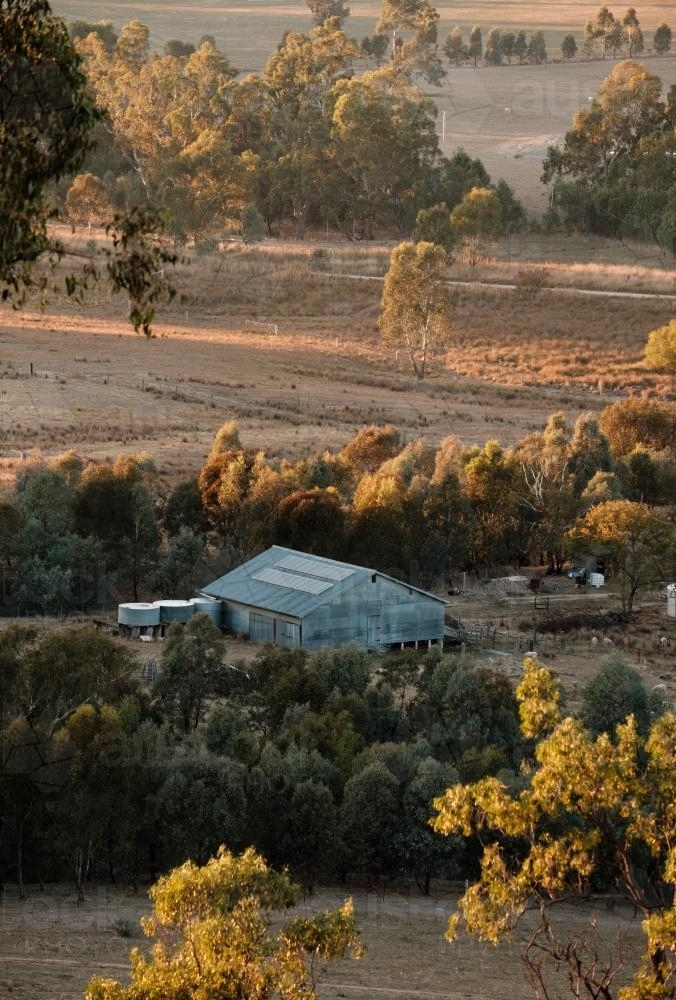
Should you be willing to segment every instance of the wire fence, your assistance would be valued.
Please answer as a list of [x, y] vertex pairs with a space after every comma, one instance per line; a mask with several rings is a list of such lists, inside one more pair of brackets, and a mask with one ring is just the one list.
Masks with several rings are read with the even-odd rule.
[[518, 657], [530, 652], [561, 652], [574, 655], [594, 656], [605, 653], [616, 644], [608, 637], [597, 637], [593, 634], [572, 637], [562, 631], [560, 634], [544, 633], [535, 629], [525, 632], [498, 628], [486, 623], [465, 624], [457, 623], [446, 627], [446, 637], [468, 645], [480, 645], [484, 648], [502, 653], [510, 653]]

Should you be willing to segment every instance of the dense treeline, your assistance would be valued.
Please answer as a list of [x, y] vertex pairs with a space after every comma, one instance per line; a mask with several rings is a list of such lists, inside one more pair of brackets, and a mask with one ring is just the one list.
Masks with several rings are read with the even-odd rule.
[[[276, 867], [286, 866], [310, 889], [318, 878], [361, 875], [373, 880], [400, 875], [415, 878], [424, 890], [433, 877], [462, 878], [473, 873], [475, 845], [459, 837], [440, 837], [428, 827], [431, 800], [459, 780], [474, 781], [491, 774], [517, 775], [523, 750], [514, 691], [506, 677], [469, 658], [411, 651], [382, 658], [374, 675], [372, 656], [354, 646], [314, 653], [265, 647], [251, 664], [227, 664], [225, 640], [207, 616], [199, 615], [169, 632], [154, 681], [141, 683], [130, 649], [88, 627], [42, 632], [32, 626], [14, 625], [0, 632], [0, 858], [2, 881], [29, 882], [71, 878], [81, 898], [89, 878], [137, 883], [189, 858], [203, 864], [223, 842], [234, 852], [252, 845]], [[637, 672], [615, 657], [585, 692], [584, 709], [598, 731], [614, 726], [630, 710], [644, 729], [663, 705], [648, 695]]]
[[149, 28], [134, 20], [116, 36], [108, 22], [94, 25], [78, 22], [71, 27], [93, 94], [106, 113], [96, 132], [97, 144], [77, 178], [61, 185], [60, 199], [70, 218], [84, 225], [107, 221], [114, 211], [148, 203], [164, 208], [170, 220], [169, 227], [176, 240], [219, 238], [234, 230], [253, 240], [291, 220], [297, 237], [302, 238], [309, 223], [334, 227], [351, 238], [370, 238], [378, 231], [410, 233], [419, 210], [444, 201], [450, 211], [470, 188], [461, 178], [467, 157], [449, 161], [439, 153], [435, 104], [415, 87], [415, 78], [436, 79], [443, 71], [436, 55], [436, 10], [419, 0], [413, 12], [385, 3], [378, 34], [387, 50], [374, 58], [367, 39], [360, 45], [345, 35], [338, 15], [320, 16], [309, 33], [286, 32], [261, 73], [241, 76], [208, 37], [196, 48], [172, 42], [164, 55], [151, 54]]
[[550, 147], [544, 163], [543, 181], [551, 185], [551, 224], [562, 222], [570, 230], [601, 233], [605, 236], [655, 241], [672, 254], [676, 247], [676, 133], [675, 129], [676, 85], [670, 87], [665, 100], [661, 99], [662, 81], [635, 61], [626, 60], [617, 64], [601, 85], [599, 94], [588, 107], [577, 112], [561, 146]]
[[[276, 460], [242, 445], [236, 424], [224, 424], [197, 479], [180, 483], [168, 494], [153, 463], [141, 456], [122, 457], [112, 464], [85, 463], [72, 451], [50, 461], [34, 460], [19, 471], [14, 492], [0, 507], [0, 556], [3, 564], [4, 604], [9, 612], [84, 610], [155, 593], [176, 597], [191, 597], [195, 587], [275, 543], [373, 567], [422, 586], [442, 585], [460, 571], [486, 572], [500, 566], [541, 565], [558, 573], [572, 554], [595, 551], [618, 573], [622, 558], [602, 529], [604, 517], [617, 526], [619, 505], [639, 521], [659, 516], [651, 509], [672, 505], [676, 493], [675, 406], [633, 396], [606, 408], [599, 418], [583, 413], [571, 427], [562, 413], [552, 414], [543, 429], [507, 449], [494, 440], [468, 449], [452, 436], [435, 448], [421, 438], [406, 442], [394, 425], [365, 427], [338, 452], [329, 451], [296, 461]], [[654, 572], [654, 560], [646, 551], [644, 572]]]
[[[114, 212], [142, 205], [162, 208], [175, 241], [191, 240], [206, 250], [233, 231], [252, 241], [291, 225], [296, 238], [303, 238], [309, 225], [330, 227], [352, 239], [369, 239], [380, 233], [410, 235], [420, 213], [442, 208], [448, 216], [474, 187], [492, 187], [483, 166], [461, 151], [448, 160], [439, 150], [435, 104], [415, 86], [419, 78], [438, 84], [445, 73], [438, 54], [436, 10], [423, 0], [406, 9], [388, 0], [374, 35], [357, 43], [342, 30], [347, 13], [341, 4], [320, 5], [309, 33], [287, 32], [260, 74], [240, 75], [208, 36], [196, 47], [172, 40], [161, 55], [151, 53], [149, 28], [133, 20], [116, 36], [109, 22], [77, 22], [70, 27], [94, 96], [105, 113], [96, 130], [96, 145], [77, 177], [62, 181], [56, 197], [67, 217], [83, 225], [108, 221]], [[629, 56], [610, 73], [590, 107], [577, 112], [563, 145], [548, 151], [542, 180], [551, 186], [551, 208], [546, 225], [656, 242], [672, 252], [675, 239], [673, 94], [661, 100], [661, 80], [630, 60], [643, 51], [643, 35], [634, 7], [619, 20], [604, 6], [586, 26], [582, 47], [587, 56]], [[476, 24], [465, 41], [460, 26], [450, 30], [441, 49], [451, 65], [547, 61], [544, 33], [491, 29], [485, 36]], [[508, 186], [501, 180], [493, 189], [501, 204], [500, 232], [524, 228], [526, 216]], [[664, 53], [671, 45], [671, 29], [661, 24], [655, 33], [654, 50]], [[561, 48], [563, 59], [574, 59], [579, 48], [573, 35], [565, 36]]]

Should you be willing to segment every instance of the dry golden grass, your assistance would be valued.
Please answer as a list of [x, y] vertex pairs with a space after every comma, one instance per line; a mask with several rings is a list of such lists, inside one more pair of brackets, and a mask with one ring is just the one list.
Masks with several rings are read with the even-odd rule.
[[[55, 298], [39, 313], [34, 302], [26, 312], [0, 311], [0, 336], [4, 345], [0, 365], [0, 472], [9, 483], [23, 454], [37, 446], [50, 455], [71, 447], [98, 460], [124, 452], [148, 451], [170, 481], [196, 472], [207, 456], [215, 430], [229, 418], [239, 420], [243, 442], [272, 454], [296, 456], [341, 446], [364, 424], [394, 422], [408, 438], [424, 435], [434, 444], [453, 432], [469, 445], [495, 437], [508, 444], [541, 427], [549, 413], [564, 408], [573, 420], [581, 410], [598, 410], [632, 388], [662, 394], [669, 392], [668, 378], [651, 373], [640, 359], [648, 332], [672, 318], [674, 305], [668, 300], [583, 297], [570, 291], [544, 291], [526, 300], [513, 291], [478, 286], [458, 288], [455, 344], [427, 382], [417, 385], [403, 361], [381, 350], [377, 330], [382, 275], [387, 267], [388, 247], [305, 247], [240, 248], [195, 259], [179, 270], [178, 283], [187, 300], [162, 312], [153, 341], [134, 334], [125, 321], [123, 299], [98, 289], [83, 306]], [[576, 271], [553, 263], [547, 267], [548, 280], [610, 288], [665, 289], [664, 271], [620, 265]], [[449, 277], [511, 283], [519, 270], [514, 262], [497, 261], [472, 269], [450, 268]], [[278, 324], [278, 336], [245, 331], [246, 319]]]
[[[444, 886], [433, 886], [432, 896], [425, 898], [416, 890], [369, 891], [349, 884], [343, 887], [320, 890], [298, 909], [311, 912], [338, 906], [347, 895], [354, 895], [356, 913], [367, 955], [358, 962], [345, 961], [331, 969], [318, 988], [321, 1000], [350, 996], [358, 1000], [371, 1000], [376, 996], [386, 1000], [467, 1000], [510, 1000], [531, 995], [524, 981], [517, 945], [504, 944], [497, 948], [462, 939], [451, 947], [443, 938], [447, 917], [455, 907], [457, 895]], [[122, 889], [90, 887], [86, 901], [79, 909], [68, 887], [33, 888], [25, 902], [19, 902], [9, 886], [0, 909], [0, 992], [19, 1000], [80, 1000], [87, 981], [96, 975], [125, 981], [129, 970], [128, 952], [132, 946], [144, 946], [139, 931], [133, 939], [118, 936], [113, 925], [120, 921], [137, 929], [139, 917], [150, 910], [143, 891], [136, 895]], [[628, 908], [620, 907], [612, 914], [600, 900], [578, 909], [571, 906], [560, 907], [559, 918], [566, 926], [590, 937], [607, 947], [621, 934], [628, 964], [636, 962], [641, 939], [640, 923]]]

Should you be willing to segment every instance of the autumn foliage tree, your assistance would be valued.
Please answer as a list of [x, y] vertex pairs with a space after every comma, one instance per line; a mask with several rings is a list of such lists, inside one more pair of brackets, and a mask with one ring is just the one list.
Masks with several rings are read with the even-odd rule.
[[351, 954], [357, 957], [360, 951], [352, 904], [349, 900], [336, 910], [274, 924], [272, 920], [298, 900], [299, 891], [286, 874], [274, 872], [252, 848], [237, 857], [224, 847], [202, 868], [189, 861], [165, 875], [149, 890], [154, 914], [141, 922], [146, 935], [156, 941], [149, 956], [136, 949], [132, 953], [131, 985], [125, 986], [111, 979], [94, 978], [85, 990], [86, 1000], [220, 1000], [244, 996], [249, 1000], [315, 1000], [318, 978], [329, 963]]
[[608, 571], [614, 574], [619, 582], [623, 609], [628, 614], [632, 613], [635, 596], [640, 587], [660, 580], [676, 556], [676, 543], [673, 524], [669, 520], [640, 503], [620, 498], [595, 505], [577, 522], [571, 532], [570, 539], [573, 550], [587, 549], [603, 560]]
[[536, 740], [533, 762], [521, 779], [510, 784], [490, 776], [470, 785], [454, 785], [435, 801], [434, 828], [441, 833], [478, 837], [481, 845], [480, 874], [461, 899], [458, 910], [450, 919], [446, 936], [453, 941], [463, 926], [472, 936], [494, 943], [522, 930], [523, 952], [529, 980], [539, 998], [557, 997], [555, 973], [563, 969], [575, 997], [612, 998], [612, 986], [625, 961], [620, 945], [608, 946], [594, 933], [593, 922], [585, 935], [569, 935], [556, 918], [561, 903], [588, 893], [593, 885], [612, 887], [644, 916], [644, 956], [630, 983], [619, 990], [619, 1000], [665, 1000], [674, 996], [674, 888], [676, 878], [674, 797], [676, 793], [676, 719], [671, 713], [660, 716], [643, 739], [631, 715], [610, 734], [591, 735], [577, 719], [561, 717], [557, 686], [549, 672], [526, 659], [524, 677], [517, 690], [524, 736]]
[[664, 369], [672, 373], [676, 373], [676, 320], [671, 320], [667, 325], [657, 328], [650, 333], [645, 348], [645, 359], [653, 367]]

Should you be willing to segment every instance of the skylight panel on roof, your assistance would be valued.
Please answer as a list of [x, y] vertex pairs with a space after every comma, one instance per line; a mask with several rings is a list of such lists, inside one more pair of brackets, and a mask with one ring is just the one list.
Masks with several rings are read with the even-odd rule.
[[324, 563], [293, 555], [284, 557], [276, 563], [277, 567], [298, 572], [334, 582], [339, 582], [354, 574], [354, 569], [337, 565], [332, 563]]
[[332, 583], [319, 579], [313, 579], [293, 573], [281, 571], [273, 567], [266, 567], [252, 574], [251, 579], [261, 582], [268, 583], [288, 589], [319, 595], [331, 587]]

